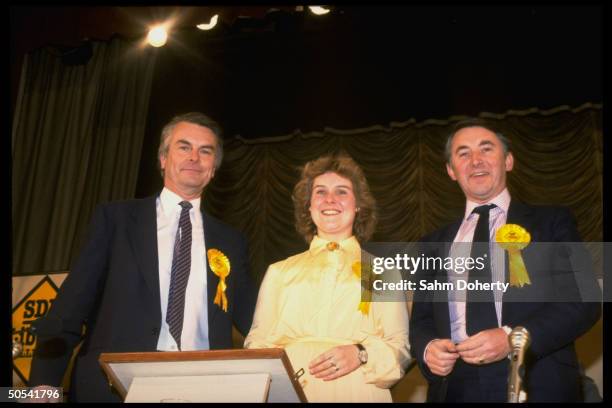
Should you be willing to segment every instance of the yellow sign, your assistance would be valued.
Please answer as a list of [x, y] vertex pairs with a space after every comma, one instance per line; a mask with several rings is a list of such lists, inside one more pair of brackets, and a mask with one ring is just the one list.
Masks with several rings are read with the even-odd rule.
[[36, 337], [30, 331], [32, 322], [45, 315], [48, 311], [58, 292], [58, 288], [52, 280], [46, 275], [32, 290], [23, 297], [19, 303], [15, 305], [12, 311], [12, 340], [22, 345], [22, 351], [19, 357], [13, 359], [13, 368], [22, 381], [26, 384], [29, 377], [32, 355], [36, 345]]

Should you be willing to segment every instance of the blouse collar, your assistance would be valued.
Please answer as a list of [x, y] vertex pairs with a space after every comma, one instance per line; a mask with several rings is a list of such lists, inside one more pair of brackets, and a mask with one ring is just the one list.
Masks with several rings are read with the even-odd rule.
[[342, 250], [343, 252], [347, 252], [351, 254], [359, 257], [361, 248], [355, 236], [352, 236], [343, 240], [339, 242], [327, 240], [315, 235], [311, 242], [309, 250], [313, 255], [322, 251], [325, 250], [332, 252], [336, 250]]

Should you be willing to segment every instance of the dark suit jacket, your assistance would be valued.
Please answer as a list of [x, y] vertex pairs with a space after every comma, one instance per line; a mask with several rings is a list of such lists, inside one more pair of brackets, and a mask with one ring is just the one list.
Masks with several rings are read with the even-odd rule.
[[[73, 369], [70, 394], [73, 401], [120, 401], [117, 395], [112, 392], [98, 363], [100, 352], [148, 352], [156, 350], [161, 324], [161, 312], [156, 221], [156, 196], [143, 199], [101, 204], [94, 213], [87, 240], [63, 285], [46, 318], [47, 324], [38, 336], [36, 352], [32, 362], [30, 381], [31, 386], [43, 384], [58, 386], [66, 369], [74, 347], [80, 342], [83, 324], [87, 329]], [[227, 281], [228, 312], [213, 304], [219, 278], [207, 267], [209, 341], [211, 349], [232, 348], [232, 321], [245, 336], [250, 329], [256, 298], [256, 292], [249, 276], [248, 258], [246, 240], [242, 234], [202, 211], [206, 249], [217, 248], [230, 259], [231, 269]]]
[[[538, 246], [531, 244], [521, 252], [532, 283], [522, 288], [511, 288], [504, 294], [502, 312], [502, 324], [510, 327], [523, 326], [530, 332], [531, 344], [526, 355], [526, 389], [529, 401], [575, 401], [580, 399], [578, 364], [573, 341], [591, 328], [599, 318], [601, 311], [599, 303], [594, 303], [592, 294], [599, 290], [591, 270], [580, 277], [580, 291], [569, 262], [568, 255], [562, 245], [546, 245]], [[417, 292], [414, 297], [410, 328], [411, 349], [425, 378], [429, 382], [428, 401], [445, 401], [448, 381], [453, 381], [453, 373], [446, 377], [433, 375], [423, 360], [424, 349], [431, 340], [438, 338], [450, 338], [450, 319], [446, 292]], [[531, 234], [531, 242], [581, 242], [574, 221], [569, 211], [559, 207], [539, 207], [525, 205], [512, 200], [508, 212], [507, 223], [519, 224]], [[424, 238], [422, 247], [432, 256], [448, 257], [448, 249], [462, 223], [458, 221]], [[497, 363], [477, 367], [481, 378], [496, 378], [506, 381], [510, 361], [505, 359]], [[446, 280], [446, 270], [430, 272], [426, 279]], [[586, 283], [592, 303], [582, 302]]]

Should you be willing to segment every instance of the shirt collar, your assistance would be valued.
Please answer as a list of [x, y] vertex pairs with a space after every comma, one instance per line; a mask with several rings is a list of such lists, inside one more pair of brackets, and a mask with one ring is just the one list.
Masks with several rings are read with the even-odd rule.
[[[160, 194], [160, 201], [162, 210], [164, 214], [168, 215], [181, 210], [179, 203], [185, 200], [175, 193], [167, 188], [165, 186]], [[200, 210], [201, 197], [192, 200], [188, 200], [192, 205], [196, 212]]]
[[507, 214], [510, 203], [511, 197], [507, 188], [503, 188], [505, 189], [495, 197], [488, 201], [484, 203], [477, 203], [473, 201], [467, 200], [466, 203], [466, 208], [464, 216], [464, 220], [468, 219], [474, 209], [475, 208], [482, 205], [493, 204], [499, 208], [505, 213]]

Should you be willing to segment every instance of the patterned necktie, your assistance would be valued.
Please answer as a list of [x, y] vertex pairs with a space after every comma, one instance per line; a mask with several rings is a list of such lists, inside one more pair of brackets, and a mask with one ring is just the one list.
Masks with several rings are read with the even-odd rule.
[[[474, 259], [479, 257], [483, 259], [484, 267], [480, 270], [475, 267], [470, 270], [468, 280], [470, 284], [477, 280], [481, 283], [490, 283], [492, 279], [489, 244], [490, 240], [489, 227], [489, 210], [497, 206], [492, 204], [476, 207], [472, 212], [480, 215], [475, 229], [470, 256]], [[493, 294], [493, 290], [467, 290], [466, 313], [466, 329], [469, 337], [483, 330], [498, 327]]]
[[189, 215], [189, 211], [192, 206], [188, 201], [183, 201], [178, 204], [182, 207], [180, 215], [179, 224], [176, 236], [171, 271], [171, 276], [166, 321], [168, 323], [170, 332], [177, 344], [180, 351], [181, 348], [181, 335], [183, 326], [183, 322], [185, 301], [185, 293], [191, 266], [191, 256], [192, 228]]

